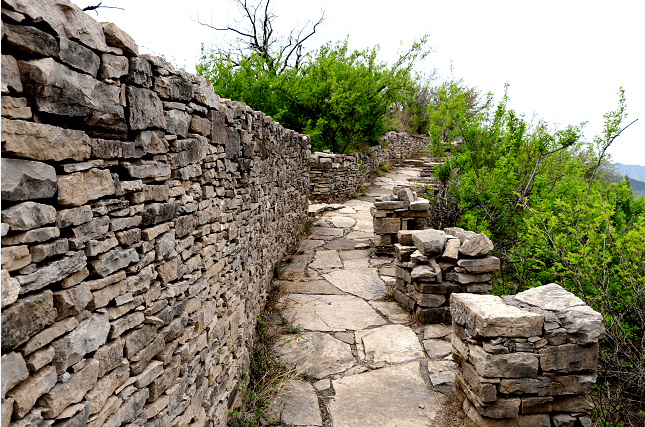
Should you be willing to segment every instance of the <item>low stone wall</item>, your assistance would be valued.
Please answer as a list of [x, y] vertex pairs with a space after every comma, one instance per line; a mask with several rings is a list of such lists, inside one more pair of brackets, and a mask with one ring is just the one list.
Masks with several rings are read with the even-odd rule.
[[113, 24], [100, 24], [67, 0], [23, 0], [2, 2], [2, 427], [35, 425], [72, 426], [223, 426], [236, 399], [236, 388], [249, 366], [249, 352], [256, 322], [274, 266], [297, 241], [307, 214], [309, 140], [240, 103], [219, 99], [205, 79], [175, 69], [160, 58], [138, 54], [135, 41]]
[[427, 145], [427, 135], [414, 135], [403, 132], [389, 132], [382, 137], [383, 146], [372, 147], [372, 152], [368, 155], [363, 153], [337, 154], [326, 152], [318, 152], [312, 153], [309, 161], [311, 189], [311, 197], [316, 200], [329, 201], [345, 199], [351, 195], [359, 192], [361, 184], [367, 181], [380, 164], [395, 159], [410, 158], [419, 154]]
[[424, 323], [443, 323], [448, 325], [451, 321], [449, 302], [451, 293], [466, 293], [487, 294], [492, 290], [491, 281], [500, 267], [500, 259], [487, 254], [493, 249], [493, 243], [484, 235], [454, 227], [443, 230], [432, 230], [398, 231], [398, 243], [394, 244], [396, 256], [396, 277], [394, 297], [399, 303], [417, 314]]
[[588, 414], [594, 406], [584, 398], [591, 391], [597, 378], [598, 341], [605, 334], [602, 316], [589, 307], [581, 300], [555, 283], [527, 290], [514, 296], [501, 297], [489, 295], [451, 294], [451, 310], [453, 322], [453, 357], [459, 366], [455, 379], [455, 387], [462, 395], [464, 411], [477, 426], [525, 426], [540, 427], [561, 426], [592, 426]]

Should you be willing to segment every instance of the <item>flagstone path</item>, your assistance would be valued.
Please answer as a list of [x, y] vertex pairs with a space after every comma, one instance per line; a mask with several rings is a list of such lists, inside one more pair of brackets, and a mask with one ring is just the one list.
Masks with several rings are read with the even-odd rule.
[[364, 196], [335, 205], [312, 205], [309, 211], [320, 211], [308, 239], [302, 243], [301, 250], [283, 270], [281, 276], [290, 294], [281, 301], [282, 316], [301, 329], [301, 333], [282, 337], [277, 346], [282, 360], [293, 363], [314, 382], [292, 381], [279, 398], [280, 404], [275, 416], [282, 424], [298, 426], [368, 427], [375, 426], [433, 426], [446, 395], [451, 394], [451, 384], [454, 378], [454, 366], [450, 354], [450, 327], [442, 325], [410, 327], [410, 314], [387, 296], [394, 283], [394, 258], [372, 256], [370, 247], [374, 236], [370, 209], [376, 196], [391, 193], [394, 187], [411, 184], [419, 174], [420, 169], [404, 166], [377, 178]]

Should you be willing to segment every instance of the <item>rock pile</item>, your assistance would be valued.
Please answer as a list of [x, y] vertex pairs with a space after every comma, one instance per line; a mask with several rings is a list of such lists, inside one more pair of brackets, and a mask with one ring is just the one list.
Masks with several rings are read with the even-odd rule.
[[420, 230], [427, 228], [428, 224], [429, 209], [430, 205], [428, 200], [418, 197], [417, 193], [408, 188], [402, 188], [395, 194], [384, 195], [377, 198], [371, 211], [373, 218], [374, 234], [377, 236], [374, 242], [376, 254], [390, 254], [394, 253], [394, 244], [398, 242], [398, 235], [399, 231]]
[[432, 229], [411, 231], [401, 230], [397, 236], [398, 243], [394, 244], [396, 259], [396, 278], [394, 296], [399, 303], [417, 313], [424, 323], [450, 323], [450, 315], [449, 298], [452, 293], [488, 293], [492, 290], [491, 282], [495, 274], [500, 268], [500, 260], [496, 257], [488, 254], [493, 248], [492, 242], [484, 235], [454, 227], [442, 231]]
[[489, 295], [451, 294], [451, 310], [453, 322], [452, 349], [454, 359], [459, 366], [455, 379], [455, 387], [462, 393], [464, 412], [479, 426], [532, 426], [536, 427], [565, 426], [592, 426], [588, 414], [594, 407], [583, 396], [591, 391], [596, 381], [598, 342], [604, 335], [603, 317], [579, 299], [555, 283], [527, 290], [514, 296], [501, 297]]
[[247, 371], [254, 328], [275, 265], [303, 232], [307, 211], [309, 140], [242, 103], [219, 99], [206, 79], [177, 70], [161, 58], [138, 54], [136, 42], [112, 23], [98, 23], [69, 0], [21, 0], [2, 3], [2, 426], [157, 426], [224, 425], [236, 398], [235, 389]]

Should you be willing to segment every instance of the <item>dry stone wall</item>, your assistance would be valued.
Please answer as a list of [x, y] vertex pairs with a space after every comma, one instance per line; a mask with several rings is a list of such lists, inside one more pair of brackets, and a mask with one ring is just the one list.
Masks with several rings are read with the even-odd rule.
[[404, 132], [387, 132], [382, 139], [382, 146], [372, 147], [372, 151], [369, 155], [364, 153], [338, 154], [327, 152], [318, 152], [312, 153], [309, 162], [310, 169], [311, 197], [318, 200], [327, 201], [341, 200], [359, 192], [362, 183], [366, 182], [378, 167], [382, 163], [395, 159], [410, 158], [418, 155], [428, 144], [427, 135], [415, 135]]
[[459, 367], [455, 376], [455, 385], [463, 400], [463, 408], [469, 418], [479, 426], [533, 426], [537, 427], [566, 426], [592, 426], [588, 414], [594, 407], [584, 396], [593, 389], [597, 376], [598, 342], [604, 335], [605, 330], [601, 314], [596, 312], [577, 297], [555, 283], [530, 289], [513, 296], [451, 294], [452, 330], [452, 354]]
[[2, 426], [224, 426], [242, 375], [247, 371], [254, 327], [274, 266], [302, 233], [307, 211], [309, 140], [240, 103], [219, 99], [205, 79], [175, 69], [160, 58], [139, 54], [134, 40], [113, 24], [98, 22], [67, 0], [2, 0]]

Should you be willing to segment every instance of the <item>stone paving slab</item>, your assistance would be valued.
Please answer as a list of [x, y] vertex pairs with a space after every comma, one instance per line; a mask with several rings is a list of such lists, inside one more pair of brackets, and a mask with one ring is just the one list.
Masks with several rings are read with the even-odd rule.
[[353, 227], [356, 223], [356, 222], [357, 221], [352, 218], [344, 216], [338, 216], [327, 219], [327, 222], [332, 224], [335, 228], [349, 228]]
[[360, 297], [368, 300], [372, 300], [380, 298], [384, 296], [386, 292], [385, 284], [378, 275], [376, 269], [368, 268], [363, 268], [359, 269], [345, 269], [324, 274], [323, 277], [335, 286], [343, 291]]
[[332, 418], [334, 427], [418, 427], [431, 425], [439, 410], [439, 404], [434, 395], [422, 378], [419, 361], [414, 361], [343, 378], [331, 381], [336, 394], [329, 404], [329, 411]]
[[411, 317], [409, 312], [400, 307], [398, 303], [390, 301], [367, 301], [371, 306], [387, 317], [390, 322], [397, 324], [406, 324], [410, 321]]
[[324, 279], [321, 280], [290, 282], [287, 286], [290, 293], [299, 294], [309, 294], [332, 295], [344, 295], [345, 293], [334, 286]]
[[338, 239], [334, 239], [326, 243], [322, 248], [329, 250], [339, 250], [343, 251], [348, 250], [353, 250], [355, 247], [363, 242], [357, 240], [340, 238]]
[[311, 228], [311, 235], [315, 238], [319, 238], [325, 240], [330, 240], [339, 237], [343, 237], [344, 233], [343, 229], [332, 228], [328, 227], [317, 227], [315, 226]]
[[349, 295], [319, 295], [291, 294], [284, 300], [283, 314], [289, 318], [293, 318], [293, 323], [300, 326], [309, 331], [336, 331], [359, 330], [387, 323], [367, 302], [360, 298]]
[[300, 248], [303, 252], [307, 253], [309, 252], [313, 252], [314, 249], [321, 246], [325, 244], [326, 240], [306, 240], [301, 244]]
[[339, 340], [325, 333], [317, 332], [306, 332], [301, 335], [286, 335], [277, 343], [276, 347], [281, 361], [291, 364], [296, 364], [298, 370], [317, 379], [321, 379], [329, 375], [343, 372], [358, 364], [352, 354], [350, 345]]
[[395, 364], [424, 358], [424, 353], [417, 336], [410, 328], [402, 325], [386, 325], [381, 327], [364, 331], [356, 331], [356, 341], [359, 352], [359, 356], [367, 362]]
[[343, 260], [343, 263], [344, 269], [348, 270], [361, 269], [368, 268], [369, 264], [368, 259], [364, 258], [366, 259], [357, 259]]
[[318, 250], [315, 255], [315, 260], [309, 264], [309, 267], [315, 269], [321, 269], [325, 270], [329, 269], [342, 268], [343, 266], [339, 256], [337, 250]]
[[274, 400], [273, 411], [267, 416], [267, 420], [275, 420], [291, 426], [322, 426], [323, 424], [318, 402], [318, 398], [313, 387], [309, 382], [298, 380], [292, 380], [289, 383], [278, 397]]

